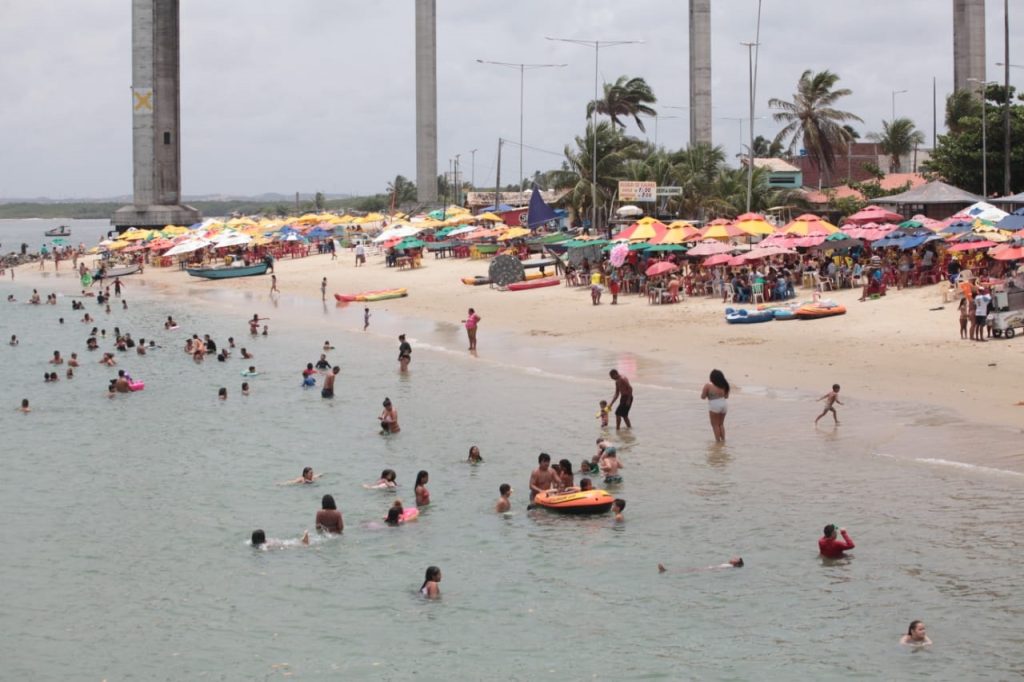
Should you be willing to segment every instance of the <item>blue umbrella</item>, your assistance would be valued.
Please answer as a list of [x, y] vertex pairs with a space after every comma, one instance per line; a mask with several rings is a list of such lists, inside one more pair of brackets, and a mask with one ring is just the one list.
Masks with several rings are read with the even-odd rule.
[[322, 239], [333, 235], [329, 232], [319, 227], [312, 230], [305, 235], [309, 239]]
[[996, 225], [997, 229], [1015, 231], [1024, 229], [1024, 208], [1020, 208], [1000, 220]]

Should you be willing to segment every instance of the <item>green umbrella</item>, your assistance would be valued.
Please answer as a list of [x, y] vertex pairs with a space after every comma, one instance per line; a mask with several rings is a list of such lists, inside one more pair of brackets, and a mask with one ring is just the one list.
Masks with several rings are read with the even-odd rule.
[[903, 222], [899, 224], [899, 228], [921, 228], [925, 226], [922, 222], [915, 220], [911, 219]]
[[652, 246], [647, 249], [650, 252], [683, 252], [688, 250], [688, 247], [678, 244], [660, 244]]
[[826, 237], [826, 241], [834, 241], [847, 240], [852, 238], [841, 231], [833, 233]]
[[597, 246], [603, 246], [608, 244], [607, 240], [597, 239], [599, 240], [577, 240], [575, 239], [565, 243], [565, 246], [572, 248], [574, 247]]
[[403, 250], [407, 249], [420, 248], [424, 247], [426, 243], [424, 241], [416, 239], [407, 239], [397, 244], [395, 248], [398, 250]]

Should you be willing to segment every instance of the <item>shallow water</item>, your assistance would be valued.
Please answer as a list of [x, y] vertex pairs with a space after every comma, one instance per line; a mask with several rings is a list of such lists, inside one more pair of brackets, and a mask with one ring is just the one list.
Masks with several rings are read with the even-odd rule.
[[[2, 308], [0, 339], [18, 333], [20, 347], [0, 346], [7, 405], [0, 412], [6, 462], [0, 492], [4, 595], [0, 609], [0, 677], [11, 679], [284, 679], [546, 679], [1006, 679], [1024, 674], [1024, 578], [1018, 570], [1022, 476], [1011, 470], [1022, 458], [1019, 433], [964, 424], [931, 407], [877, 404], [869, 397], [847, 396], [840, 427], [811, 425], [820, 405], [797, 393], [748, 386], [731, 399], [728, 446], [712, 444], [705, 409], [695, 394], [703, 377], [683, 376], [669, 364], [567, 346], [552, 350], [481, 329], [480, 357], [466, 355], [459, 326], [396, 318], [380, 305], [368, 333], [361, 333], [361, 308], [225, 292], [203, 282], [189, 288], [188, 305], [166, 297], [133, 275], [129, 310], [104, 315], [91, 300], [87, 308], [109, 332], [115, 325], [165, 346], [148, 356], [125, 355], [120, 365], [147, 383], [143, 392], [107, 400], [105, 382], [116, 373], [84, 350], [86, 331], [65, 297], [57, 308], [17, 304]], [[614, 493], [628, 500], [625, 525], [615, 526], [609, 517], [569, 518], [525, 510], [528, 475], [541, 450], [579, 465], [598, 435], [597, 401], [612, 394], [606, 370], [615, 365], [635, 378], [634, 433], [618, 437], [626, 482]], [[254, 551], [246, 541], [257, 526], [275, 538], [294, 538], [311, 525], [322, 494], [333, 493], [346, 520], [345, 536], [271, 552]], [[433, 504], [405, 528], [381, 528], [380, 520], [396, 494], [362, 489], [385, 467], [398, 470], [399, 497], [410, 504], [416, 470], [429, 470]], [[180, 349], [186, 333], [210, 333], [222, 346], [230, 334], [256, 354], [252, 396], [240, 397], [242, 359], [196, 365]], [[300, 369], [318, 357], [325, 337], [338, 347], [327, 356], [344, 367], [332, 402], [301, 388]], [[849, 560], [823, 564], [815, 540], [830, 521], [848, 527], [858, 546]], [[83, 364], [73, 381], [46, 386], [40, 377], [53, 350], [78, 351]], [[925, 619], [935, 648], [912, 655], [894, 643], [912, 618]], [[403, 431], [392, 438], [376, 435], [376, 418], [384, 395], [396, 402]], [[1009, 464], [980, 470], [929, 461], [963, 462], [966, 449], [986, 447]], [[430, 563], [443, 568], [442, 601], [426, 604], [415, 594]], [[395, 335], [401, 328], [414, 339], [412, 372], [399, 377]], [[491, 513], [500, 482], [514, 485], [514, 513], [505, 518]], [[305, 464], [327, 473], [315, 486], [285, 487], [274, 483], [296, 476]], [[244, 320], [254, 312], [271, 317], [269, 337], [249, 338]], [[739, 554], [748, 565], [740, 570], [689, 572]], [[741, 374], [745, 357], [726, 356], [719, 363], [728, 374]], [[469, 444], [479, 444], [486, 463], [472, 467], [464, 462]], [[183, 329], [165, 333], [160, 321], [172, 313]], [[24, 395], [36, 409], [26, 417], [13, 409]], [[56, 291], [76, 290], [69, 276], [52, 279]], [[227, 402], [215, 400], [220, 385], [231, 392]]]
[[114, 229], [109, 220], [93, 219], [82, 220], [62, 219], [26, 219], [22, 220], [4, 219], [0, 221], [0, 254], [6, 254], [13, 251], [20, 252], [21, 243], [27, 244], [29, 253], [37, 252], [42, 245], [46, 244], [49, 248], [53, 248], [55, 238], [45, 236], [44, 231], [64, 225], [71, 229], [70, 236], [61, 238], [65, 246], [83, 244], [90, 247], [98, 243], [110, 230]]

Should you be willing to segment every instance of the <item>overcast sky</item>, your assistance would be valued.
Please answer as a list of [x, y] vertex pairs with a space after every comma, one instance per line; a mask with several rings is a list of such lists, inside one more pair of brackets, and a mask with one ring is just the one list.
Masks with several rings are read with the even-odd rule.
[[[315, 191], [361, 193], [381, 192], [396, 173], [415, 177], [414, 9], [412, 0], [355, 1], [351, 0], [183, 0], [181, 12], [183, 192], [189, 194]], [[481, 186], [494, 182], [497, 138], [519, 140], [518, 70], [477, 64], [475, 60], [569, 64], [566, 68], [537, 70], [526, 74], [525, 143], [557, 153], [586, 127], [585, 104], [593, 95], [594, 50], [545, 40], [545, 36], [645, 41], [601, 51], [600, 78], [610, 81], [623, 74], [647, 78], [659, 100], [659, 119], [658, 142], [678, 148], [688, 140], [688, 112], [664, 107], [688, 105], [688, 33], [686, 0], [518, 0], [514, 3], [473, 0], [437, 0], [439, 173], [448, 168], [448, 159], [460, 153], [467, 180], [474, 171], [470, 151], [475, 148], [475, 181]], [[130, 0], [0, 0], [0, 196], [101, 197], [131, 192]], [[769, 97], [789, 99], [803, 69], [833, 69], [853, 94], [840, 105], [864, 118], [861, 133], [880, 130], [881, 120], [890, 118], [891, 90], [909, 90], [897, 96], [897, 116], [910, 116], [932, 141], [932, 76], [938, 78], [940, 133], [943, 97], [953, 86], [951, 0], [764, 0], [757, 113], [766, 117]], [[732, 157], [740, 148], [740, 118], [747, 112], [747, 51], [739, 42], [754, 40], [757, 0], [712, 0], [714, 137]], [[1003, 2], [987, 0], [987, 77], [1002, 79]], [[1024, 9], [1011, 2], [1011, 62], [1024, 64], [1012, 46], [1024, 44]], [[524, 173], [558, 167], [560, 157], [526, 149]], [[509, 145], [503, 155], [502, 179], [513, 183], [518, 173], [518, 152]], [[771, 136], [778, 127], [769, 119], [756, 121], [756, 132]], [[1024, 88], [1024, 69], [1011, 69], [1011, 83]]]

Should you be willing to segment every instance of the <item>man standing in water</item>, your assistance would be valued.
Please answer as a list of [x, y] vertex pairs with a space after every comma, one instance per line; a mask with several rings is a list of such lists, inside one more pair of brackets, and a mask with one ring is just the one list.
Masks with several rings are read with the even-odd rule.
[[405, 333], [398, 336], [400, 344], [398, 359], [400, 364], [400, 371], [403, 373], [407, 372], [408, 366], [411, 360], [411, 353], [412, 349], [406, 338]]
[[628, 379], [619, 374], [617, 370], [613, 369], [609, 373], [610, 378], [615, 382], [615, 393], [608, 405], [609, 408], [613, 407], [618, 399], [620, 405], [615, 409], [616, 423], [616, 430], [619, 430], [623, 421], [625, 422], [626, 428], [631, 429], [631, 423], [629, 418], [629, 414], [633, 401], [633, 390]]
[[[845, 551], [854, 549], [854, 543], [848, 534], [845, 528], [838, 528], [833, 524], [829, 524], [824, 527], [823, 533], [823, 537], [819, 539], [819, 552], [824, 558], [835, 559], [843, 558]], [[842, 535], [843, 540], [837, 540], [837, 533]]]
[[541, 453], [538, 457], [538, 468], [532, 472], [529, 483], [531, 503], [537, 494], [558, 486], [558, 477], [554, 470], [550, 468], [551, 458], [547, 453]]
[[334, 366], [330, 374], [326, 374], [321, 392], [322, 398], [334, 398], [334, 388], [335, 380], [340, 371], [340, 366]]

